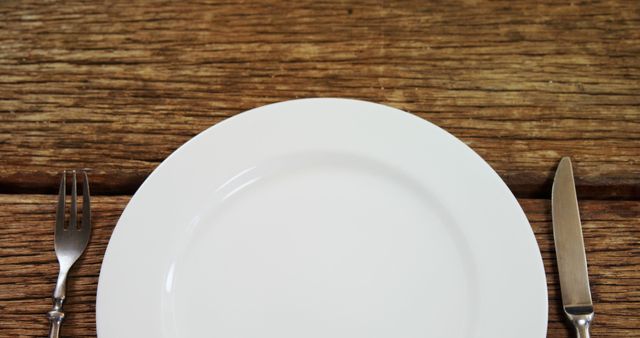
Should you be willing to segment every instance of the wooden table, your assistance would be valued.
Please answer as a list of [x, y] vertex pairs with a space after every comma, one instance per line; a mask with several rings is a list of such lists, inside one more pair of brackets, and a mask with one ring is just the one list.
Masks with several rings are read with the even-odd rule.
[[390, 1], [255, 1], [203, 3], [125, 1], [112, 3], [19, 1], [0, 2], [0, 314], [0, 337], [46, 336], [51, 294], [57, 271], [53, 249], [55, 192], [60, 169], [92, 167], [95, 231], [87, 252], [72, 273], [63, 334], [75, 337], [95, 337], [95, 296], [100, 265], [108, 239], [126, 202], [148, 174], [177, 147], [202, 130], [234, 114], [269, 103], [301, 97], [350, 97], [387, 104], [413, 113], [439, 125], [466, 142], [495, 168], [520, 200], [539, 241], [547, 273], [550, 299], [548, 337], [571, 337], [561, 312], [550, 222], [549, 195], [552, 174], [561, 155], [574, 158], [596, 314], [593, 337], [640, 337], [640, 4], [636, 1], [466, 1], [462, 2]]

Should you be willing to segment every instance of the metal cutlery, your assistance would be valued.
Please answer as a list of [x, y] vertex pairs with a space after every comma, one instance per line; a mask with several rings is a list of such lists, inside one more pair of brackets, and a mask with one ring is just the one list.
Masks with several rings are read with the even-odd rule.
[[86, 171], [82, 171], [83, 178], [82, 207], [82, 220], [79, 224], [77, 221], [77, 179], [76, 170], [72, 171], [71, 201], [69, 215], [69, 222], [65, 224], [65, 217], [66, 181], [67, 171], [63, 172], [60, 184], [56, 216], [55, 237], [55, 250], [60, 269], [56, 285], [53, 294], [53, 308], [48, 314], [50, 325], [49, 338], [58, 338], [61, 325], [65, 315], [62, 311], [63, 304], [66, 296], [66, 282], [69, 271], [73, 265], [85, 250], [91, 234], [91, 222], [90, 199], [89, 184]]
[[594, 314], [594, 310], [591, 297], [584, 244], [571, 161], [569, 157], [564, 157], [560, 162], [555, 175], [552, 191], [552, 208], [553, 230], [564, 312], [576, 330], [577, 338], [590, 338], [589, 330]]

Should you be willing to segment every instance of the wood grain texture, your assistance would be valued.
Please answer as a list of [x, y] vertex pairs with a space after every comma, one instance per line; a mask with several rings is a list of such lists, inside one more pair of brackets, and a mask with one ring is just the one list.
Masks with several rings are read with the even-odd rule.
[[571, 155], [577, 164], [578, 190], [583, 197], [614, 199], [636, 199], [640, 198], [640, 9], [637, 1], [367, 1], [316, 1], [179, 2], [145, 1], [96, 2], [2, 1], [0, 5], [0, 192], [54, 192], [59, 170], [71, 166], [93, 168], [94, 192], [113, 194], [131, 194], [157, 164], [181, 144], [209, 126], [245, 110], [273, 102], [296, 98], [325, 96], [357, 98], [383, 103], [414, 113], [437, 124], [464, 140], [493, 166], [519, 196], [546, 196], [550, 185], [550, 177], [560, 156]]
[[[53, 226], [55, 210], [55, 197], [44, 195], [0, 195], [0, 234], [0, 312], [0, 337], [45, 337], [48, 323], [45, 314], [51, 306], [50, 299], [57, 272], [57, 267], [53, 247]], [[581, 201], [581, 209], [593, 296], [597, 314], [592, 333], [594, 337], [636, 337], [640, 335], [640, 271], [640, 224], [640, 201]], [[100, 264], [112, 230], [129, 197], [125, 196], [112, 196], [94, 198], [94, 233], [87, 252], [80, 260], [72, 275], [68, 288], [68, 301], [65, 308], [68, 316], [63, 328], [64, 336], [81, 337], [95, 337], [95, 298]], [[540, 246], [548, 279], [550, 307], [548, 338], [572, 337], [571, 331], [566, 327], [561, 309], [558, 279], [554, 256], [549, 201], [526, 199], [520, 201], [531, 222]]]

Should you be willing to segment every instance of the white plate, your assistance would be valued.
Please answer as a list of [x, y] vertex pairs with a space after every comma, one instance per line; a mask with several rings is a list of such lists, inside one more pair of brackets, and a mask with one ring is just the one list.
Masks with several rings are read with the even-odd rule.
[[446, 338], [544, 338], [547, 330], [547, 293], [541, 256], [528, 221], [513, 195], [495, 172], [479, 156], [455, 137], [416, 116], [385, 106], [361, 101], [337, 99], [306, 99], [269, 105], [235, 116], [203, 132], [177, 150], [156, 169], [130, 201], [111, 238], [102, 267], [97, 300], [97, 321], [99, 338], [154, 337], [343, 338]]

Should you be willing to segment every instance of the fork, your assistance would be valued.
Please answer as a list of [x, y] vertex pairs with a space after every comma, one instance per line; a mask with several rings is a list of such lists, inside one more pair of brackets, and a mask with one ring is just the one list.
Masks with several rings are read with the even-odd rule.
[[63, 305], [66, 295], [66, 281], [70, 269], [84, 251], [90, 238], [91, 228], [90, 198], [88, 177], [86, 171], [82, 170], [83, 178], [83, 188], [82, 223], [77, 223], [77, 187], [76, 170], [72, 170], [72, 178], [71, 203], [69, 215], [69, 222], [65, 227], [65, 214], [66, 182], [67, 170], [63, 171], [59, 189], [55, 231], [55, 250], [60, 269], [56, 285], [53, 294], [53, 308], [48, 314], [50, 325], [49, 338], [58, 338], [62, 321], [66, 315], [62, 312]]

